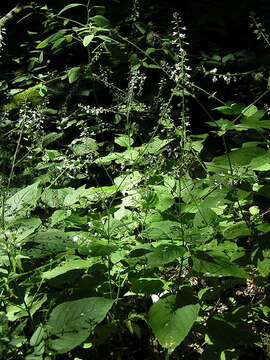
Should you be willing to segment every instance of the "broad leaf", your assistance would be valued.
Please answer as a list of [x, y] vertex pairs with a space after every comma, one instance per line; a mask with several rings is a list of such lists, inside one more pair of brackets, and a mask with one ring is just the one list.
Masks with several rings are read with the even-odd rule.
[[58, 14], [58, 15], [62, 15], [61, 14], [69, 9], [80, 6], [84, 6], [83, 4], [77, 3], [74, 3], [70, 4], [64, 7]]
[[24, 209], [24, 211], [27, 206], [32, 207], [30, 206], [35, 206], [40, 196], [39, 182], [32, 184], [21, 190], [20, 190], [6, 201], [7, 211], [8, 215], [13, 215]]
[[132, 145], [134, 141], [130, 136], [126, 135], [122, 135], [115, 138], [115, 143], [123, 147], [127, 147], [128, 148]]
[[199, 304], [192, 304], [188, 305], [178, 308], [176, 306], [176, 295], [171, 295], [161, 299], [156, 303], [152, 306], [149, 312], [149, 319], [148, 321], [152, 329], [160, 344], [164, 347], [168, 349], [169, 353], [172, 353], [177, 346], [183, 341], [188, 334], [197, 318], [200, 307]]
[[7, 317], [9, 321], [14, 321], [19, 319], [23, 317], [29, 317], [29, 311], [31, 315], [34, 315], [36, 311], [38, 311], [41, 307], [46, 301], [47, 299], [47, 295], [40, 296], [38, 297], [32, 296], [27, 293], [24, 298], [24, 300], [22, 304], [18, 305], [8, 305], [7, 308]]
[[223, 232], [223, 234], [224, 238], [229, 239], [234, 239], [242, 236], [247, 236], [251, 235], [251, 230], [250, 230], [245, 222], [240, 222], [236, 223], [229, 223], [228, 225]]
[[94, 34], [90, 34], [90, 35], [85, 36], [83, 40], [83, 44], [86, 48], [94, 38], [95, 35]]
[[196, 272], [204, 274], [204, 276], [229, 276], [243, 278], [248, 278], [248, 274], [243, 268], [236, 264], [232, 262], [230, 258], [220, 251], [197, 251], [192, 258], [193, 265], [192, 269]]
[[39, 218], [24, 218], [18, 220], [12, 221], [8, 223], [8, 229], [12, 231], [16, 232], [16, 242], [18, 243], [26, 238], [33, 233], [40, 226], [42, 222]]
[[242, 114], [247, 117], [249, 117], [255, 114], [258, 110], [256, 106], [252, 105], [249, 106], [242, 110]]
[[179, 245], [178, 245], [166, 244], [168, 245], [163, 245], [156, 248], [150, 253], [146, 255], [147, 261], [150, 267], [158, 267], [168, 263], [176, 260], [176, 259], [180, 260], [181, 257], [185, 254], [186, 250], [185, 248]]
[[67, 73], [69, 82], [70, 84], [74, 82], [79, 78], [81, 70], [81, 67], [79, 66], [75, 67], [74, 67], [70, 69], [69, 69]]
[[114, 303], [114, 300], [112, 300], [100, 297], [89, 297], [63, 303], [54, 308], [50, 315], [47, 327], [51, 338], [50, 341], [50, 347], [58, 353], [65, 353], [71, 350], [86, 340], [90, 333], [104, 318]]
[[68, 271], [75, 270], [85, 269], [88, 268], [95, 263], [95, 259], [82, 260], [84, 259], [76, 259], [74, 260], [68, 260], [62, 264], [62, 263], [53, 269], [42, 273], [42, 278], [45, 279], [51, 279], [63, 274], [67, 273]]
[[152, 222], [147, 227], [145, 231], [143, 231], [142, 235], [150, 239], [155, 240], [180, 239], [182, 234], [181, 228], [181, 224], [180, 223], [167, 220], [164, 221]]
[[110, 21], [108, 19], [101, 15], [97, 15], [93, 17], [91, 17], [92, 22], [96, 25], [102, 28], [106, 28], [110, 25]]
[[29, 246], [31, 246], [26, 252], [25, 254], [31, 257], [36, 258], [40, 258], [48, 256], [56, 253], [65, 251], [70, 248], [76, 248], [77, 246], [71, 239], [69, 236], [62, 231], [56, 229], [53, 229], [37, 233], [31, 240]]

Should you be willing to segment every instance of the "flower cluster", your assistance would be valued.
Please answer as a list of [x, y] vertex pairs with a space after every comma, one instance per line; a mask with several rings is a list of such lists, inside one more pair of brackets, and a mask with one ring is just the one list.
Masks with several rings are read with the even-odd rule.
[[0, 27], [0, 51], [2, 51], [5, 44], [4, 39], [4, 37], [6, 33], [6, 29], [4, 27]]
[[266, 47], [270, 47], [270, 40], [266, 30], [258, 17], [257, 18], [254, 12], [250, 12], [250, 21], [251, 19], [250, 27], [255, 35], [256, 35], [257, 40], [261, 40], [262, 39]]
[[44, 121], [45, 121], [45, 117], [40, 110], [41, 109], [32, 109], [26, 106], [25, 107], [19, 110], [19, 117], [17, 121], [18, 126], [22, 128], [23, 130], [23, 140], [33, 142], [33, 139], [38, 139], [40, 136], [40, 131], [43, 131]]
[[236, 82], [240, 78], [242, 74], [232, 74], [228, 72], [225, 74], [218, 73], [218, 69], [216, 68], [210, 69], [212, 70], [207, 70], [202, 66], [201, 65], [201, 69], [204, 74], [212, 77], [212, 82], [214, 83], [218, 81], [218, 80], [222, 80], [228, 85], [232, 82]]
[[172, 43], [174, 46], [176, 51], [175, 52], [177, 55], [177, 62], [174, 67], [173, 71], [171, 73], [171, 79], [178, 83], [180, 82], [186, 85], [189, 85], [189, 80], [191, 76], [190, 73], [191, 69], [188, 63], [187, 53], [185, 49], [185, 46], [190, 44], [186, 40], [186, 27], [182, 26], [182, 22], [180, 17], [178, 13], [174, 13], [174, 20], [172, 21], [173, 27], [173, 34], [172, 32], [173, 38]]
[[132, 71], [130, 77], [128, 89], [128, 94], [131, 98], [135, 94], [139, 96], [142, 94], [143, 88], [146, 78], [145, 74], [141, 73], [139, 69]]

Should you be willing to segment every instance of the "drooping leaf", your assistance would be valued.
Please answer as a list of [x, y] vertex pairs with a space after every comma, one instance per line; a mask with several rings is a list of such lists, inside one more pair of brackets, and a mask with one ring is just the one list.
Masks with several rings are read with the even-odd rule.
[[16, 233], [16, 242], [18, 243], [26, 238], [33, 233], [40, 226], [42, 222], [39, 218], [33, 218], [35, 217], [31, 218], [24, 218], [9, 222], [7, 228], [8, 226], [8, 229]]
[[94, 38], [96, 36], [93, 34], [89, 34], [91, 35], [86, 35], [83, 40], [83, 44], [86, 48]]
[[140, 172], [136, 171], [133, 172], [129, 174], [119, 176], [114, 179], [114, 182], [117, 187], [123, 191], [126, 191], [134, 188], [142, 179], [143, 178]]
[[265, 249], [261, 250], [261, 258], [260, 256], [257, 260], [257, 267], [261, 275], [265, 277], [270, 275], [270, 249]]
[[91, 243], [88, 247], [89, 253], [93, 256], [108, 256], [112, 253], [116, 251], [117, 251], [118, 247], [117, 245], [108, 243], [108, 241], [104, 239], [98, 239], [100, 240], [95, 240], [91, 242]]
[[7, 210], [8, 214], [12, 214], [13, 215], [24, 209], [28, 206], [32, 206], [36, 205], [41, 193], [39, 188], [39, 184], [38, 182], [28, 186], [25, 188], [20, 190], [6, 201]]
[[249, 167], [251, 170], [260, 171], [266, 171], [270, 170], [270, 153], [268, 150], [268, 152], [260, 156], [253, 158], [249, 165]]
[[77, 259], [73, 260], [67, 260], [66, 262], [62, 263], [53, 269], [42, 273], [41, 277], [44, 279], [51, 279], [63, 274], [67, 273], [68, 271], [75, 270], [85, 269], [89, 267], [95, 263], [95, 260], [91, 259], [84, 260], [82, 259]]
[[97, 149], [97, 144], [95, 140], [89, 137], [81, 138], [77, 142], [72, 144], [72, 150], [74, 153], [74, 154], [79, 156], [88, 154], [95, 153]]
[[69, 9], [80, 6], [86, 6], [83, 4], [77, 3], [73, 3], [71, 4], [70, 4], [61, 9], [61, 11], [57, 14], [60, 15], [61, 15], [61, 14]]
[[51, 219], [52, 226], [53, 226], [64, 220], [70, 216], [71, 214], [71, 210], [63, 210], [59, 209], [61, 210], [57, 210], [52, 214]]
[[29, 311], [31, 315], [34, 315], [36, 311], [38, 311], [43, 304], [44, 304], [47, 299], [47, 295], [45, 295], [37, 297], [32, 296], [27, 293], [26, 294], [23, 303], [19, 305], [8, 305], [7, 308], [7, 317], [9, 321], [15, 321], [23, 317], [29, 317]]
[[177, 346], [183, 341], [188, 334], [197, 318], [200, 307], [199, 304], [192, 304], [188, 305], [178, 308], [176, 306], [176, 295], [171, 295], [161, 299], [152, 306], [149, 312], [149, 319], [148, 321], [153, 331], [159, 342], [163, 347], [167, 348], [169, 353], [172, 353]]
[[68, 249], [73, 249], [77, 246], [67, 234], [60, 230], [55, 229], [51, 229], [46, 231], [40, 232], [33, 236], [30, 241], [31, 247], [27, 250], [26, 254], [34, 258], [40, 258], [44, 257], [49, 256], [56, 253], [65, 251]]
[[224, 238], [229, 239], [234, 239], [243, 236], [247, 236], [251, 235], [251, 230], [250, 230], [245, 222], [240, 222], [236, 223], [232, 223], [228, 224], [228, 228], [227, 226], [223, 231], [223, 234]]
[[156, 154], [160, 153], [165, 147], [167, 145], [173, 140], [171, 139], [161, 139], [157, 137], [154, 137], [149, 143], [142, 146], [142, 150], [143, 149], [145, 153]]
[[264, 154], [265, 150], [257, 146], [253, 147], [255, 146], [250, 147], [246, 146], [245, 148], [243, 145], [241, 149], [234, 150], [225, 155], [222, 155], [213, 159], [213, 162], [206, 166], [208, 167], [210, 171], [221, 172], [229, 168], [230, 170], [230, 166], [244, 166], [248, 165], [251, 161], [253, 157], [259, 156]]
[[69, 192], [67, 194], [64, 199], [63, 204], [65, 206], [70, 206], [74, 204], [78, 201], [79, 201], [80, 197], [86, 193], [85, 184], [77, 189], [73, 189]]
[[67, 73], [69, 82], [70, 84], [75, 82], [79, 77], [81, 72], [81, 67], [79, 66], [75, 67], [74, 67], [70, 69], [69, 69]]
[[58, 133], [52, 132], [47, 134], [46, 134], [43, 139], [43, 145], [46, 146], [55, 141], [64, 135], [62, 133]]
[[65, 353], [71, 350], [86, 340], [92, 330], [103, 320], [115, 301], [101, 297], [90, 297], [63, 303], [55, 307], [51, 313], [49, 319], [47, 326], [50, 337], [50, 347], [58, 353]]
[[193, 225], [196, 227], [204, 227], [213, 223], [217, 220], [217, 216], [215, 212], [211, 209], [207, 207], [201, 206], [199, 208], [198, 206], [198, 211], [196, 213], [193, 221]]
[[132, 145], [134, 141], [130, 136], [126, 135], [121, 135], [115, 138], [115, 143], [123, 147], [127, 147], [127, 148], [131, 146]]
[[40, 344], [40, 343], [43, 339], [45, 334], [44, 328], [41, 324], [36, 330], [32, 336], [30, 340], [30, 345], [35, 347], [36, 346]]
[[167, 187], [159, 185], [152, 185], [151, 187], [155, 192], [157, 196], [157, 201], [154, 208], [160, 211], [164, 211], [170, 208], [174, 203], [174, 199], [171, 193]]
[[169, 220], [165, 220], [163, 221], [151, 222], [147, 227], [142, 233], [142, 235], [150, 239], [155, 240], [180, 239], [182, 233], [180, 224], [178, 222], [174, 222]]
[[131, 284], [132, 284], [131, 290], [132, 292], [144, 294], [149, 296], [151, 294], [161, 293], [163, 290], [163, 286], [164, 286], [163, 282], [159, 279], [155, 278], [141, 278], [137, 279], [131, 280]]
[[244, 268], [232, 262], [230, 258], [220, 251], [196, 251], [195, 255], [192, 258], [193, 265], [192, 269], [197, 272], [209, 277], [214, 276], [229, 276], [243, 278], [248, 278], [248, 275]]
[[170, 244], [159, 246], [158, 247], [153, 250], [153, 251], [146, 255], [147, 261], [150, 267], [158, 267], [168, 263], [176, 260], [176, 259], [180, 260], [181, 257], [185, 254], [186, 250], [183, 246]]
[[58, 208], [64, 205], [64, 200], [68, 194], [72, 193], [75, 189], [71, 188], [52, 189], [52, 188], [45, 189], [43, 193], [42, 194], [41, 198], [44, 203], [50, 207], [54, 208]]
[[247, 117], [249, 117], [255, 114], [258, 110], [256, 106], [255, 105], [251, 105], [249, 106], [248, 106], [244, 109], [242, 110], [242, 114]]
[[110, 21], [108, 19], [101, 15], [95, 15], [97, 16], [91, 17], [92, 22], [96, 25], [100, 27], [105, 28], [109, 27], [110, 23]]

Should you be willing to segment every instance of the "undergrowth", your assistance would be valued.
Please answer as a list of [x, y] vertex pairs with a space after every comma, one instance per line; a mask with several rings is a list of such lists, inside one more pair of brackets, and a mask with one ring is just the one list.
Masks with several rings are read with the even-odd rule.
[[[13, 84], [20, 84], [20, 88], [3, 89], [7, 100], [2, 109], [1, 138], [2, 145], [0, 270], [1, 274], [0, 353], [2, 359], [50, 360], [69, 359], [241, 359], [249, 352], [261, 360], [269, 356], [269, 276], [270, 262], [269, 233], [269, 177], [270, 163], [268, 114], [259, 101], [269, 92], [268, 86], [251, 104], [221, 100], [215, 93], [202, 88], [193, 81], [194, 65], [189, 59], [186, 29], [177, 13], [173, 15], [171, 37], [161, 38], [155, 33], [148, 37], [148, 47], [122, 33], [120, 28], [112, 27], [102, 6], [93, 6], [71, 3], [56, 14], [47, 8], [40, 8], [45, 14], [44, 28], [50, 36], [38, 40], [27, 71], [14, 76]], [[71, 50], [77, 46], [86, 51], [85, 62], [69, 68], [51, 71], [44, 62], [46, 56], [58, 56], [68, 46]], [[203, 134], [193, 131], [190, 107], [194, 101], [200, 104], [202, 113], [207, 115], [209, 131]], [[113, 71], [119, 60], [113, 56], [116, 51], [129, 52], [129, 68], [122, 68], [120, 80]], [[86, 11], [86, 23], [73, 19], [71, 9]], [[201, 94], [217, 103], [210, 111], [201, 101]], [[146, 31], [140, 22], [130, 19], [136, 31], [143, 37]], [[40, 66], [40, 77], [34, 76], [31, 67]], [[218, 76], [217, 71], [211, 70], [205, 75]]]

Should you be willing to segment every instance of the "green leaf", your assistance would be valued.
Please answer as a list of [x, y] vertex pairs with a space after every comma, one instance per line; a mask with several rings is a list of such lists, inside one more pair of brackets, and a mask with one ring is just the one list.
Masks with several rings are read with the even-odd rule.
[[103, 35], [96, 35], [96, 37], [101, 39], [102, 40], [107, 42], [117, 44], [115, 43], [119, 44], [120, 43], [115, 40], [107, 36]]
[[97, 144], [95, 140], [89, 137], [84, 137], [86, 138], [80, 138], [78, 142], [77, 140], [75, 144], [74, 141], [72, 145], [72, 150], [74, 153], [74, 154], [79, 156], [83, 155], [96, 153], [97, 149]]
[[257, 262], [257, 267], [261, 275], [265, 277], [270, 275], [270, 249], [263, 249], [261, 252], [262, 257], [258, 259]]
[[6, 310], [6, 314], [9, 321], [15, 321], [23, 317], [29, 317], [29, 311], [31, 315], [34, 315], [36, 311], [38, 311], [41, 307], [46, 301], [47, 299], [47, 295], [40, 296], [38, 297], [32, 296], [27, 293], [25, 294], [23, 303], [19, 305], [8, 305]]
[[247, 236], [251, 235], [251, 231], [250, 230], [245, 222], [239, 222], [237, 223], [232, 223], [228, 224], [228, 228], [227, 226], [223, 231], [223, 235], [225, 239], [234, 239], [243, 236]]
[[40, 344], [44, 337], [45, 333], [43, 325], [40, 325], [35, 331], [30, 340], [30, 345], [34, 347]]
[[134, 141], [130, 136], [126, 135], [121, 135], [116, 138], [115, 139], [115, 143], [123, 147], [127, 147], [128, 148], [132, 145]]
[[144, 34], [146, 33], [145, 24], [141, 22], [135, 22], [134, 24], [137, 29], [142, 33], [140, 34]]
[[50, 207], [55, 208], [59, 208], [59, 207], [63, 206], [65, 197], [69, 194], [75, 190], [76, 189], [70, 188], [53, 189], [49, 188], [50, 189], [45, 189], [41, 197], [42, 201], [47, 205]]
[[226, 115], [236, 115], [241, 114], [242, 110], [246, 107], [243, 104], [239, 103], [231, 103], [227, 105], [214, 108], [214, 110], [220, 111], [222, 113]]
[[36, 218], [32, 217], [34, 218], [26, 218], [20, 219], [13, 221], [8, 222], [7, 227], [10, 231], [16, 232], [16, 242], [18, 243], [26, 238], [34, 232], [42, 223], [40, 219]]
[[170, 191], [166, 186], [156, 185], [152, 185], [151, 188], [153, 189], [157, 196], [157, 200], [155, 203], [154, 208], [160, 211], [164, 211], [170, 208], [174, 203], [174, 199]]
[[80, 197], [86, 193], [85, 185], [84, 185], [77, 189], [73, 189], [68, 193], [67, 194], [64, 199], [63, 204], [65, 206], [70, 206], [74, 204], [79, 201]]
[[148, 296], [152, 294], [157, 294], [162, 292], [164, 284], [163, 283], [160, 279], [154, 278], [138, 278], [140, 279], [135, 279], [130, 281], [132, 285], [131, 290], [133, 292], [147, 295]]
[[143, 149], [145, 153], [156, 154], [157, 154], [163, 151], [165, 146], [169, 144], [172, 140], [173, 139], [159, 139], [158, 137], [154, 137], [149, 143], [142, 146], [142, 150]]
[[61, 46], [62, 43], [66, 41], [66, 39], [67, 38], [63, 37], [61, 38], [60, 38], [56, 40], [51, 48], [51, 49], [55, 49]]
[[248, 106], [244, 109], [242, 110], [242, 114], [247, 117], [249, 117], [253, 115], [258, 111], [257, 107], [253, 105], [250, 105]]
[[118, 246], [113, 244], [108, 243], [108, 241], [104, 239], [98, 239], [100, 240], [95, 240], [91, 242], [91, 243], [88, 247], [89, 253], [93, 256], [108, 256], [112, 253], [118, 250]]
[[85, 36], [83, 40], [83, 44], [86, 48], [94, 38], [95, 35], [94, 34], [90, 34], [90, 35]]
[[150, 253], [146, 255], [147, 261], [150, 267], [158, 267], [168, 263], [176, 260], [177, 258], [179, 261], [181, 257], [185, 254], [186, 250], [183, 246], [177, 245], [167, 244], [165, 245], [161, 245], [156, 248]]
[[62, 38], [68, 30], [69, 29], [62, 29], [53, 34], [45, 39], [36, 46], [36, 49], [42, 49], [48, 46], [48, 45], [54, 41], [56, 41], [60, 38]]
[[117, 153], [111, 153], [107, 155], [96, 159], [95, 162], [96, 164], [103, 165], [110, 165], [112, 161], [116, 160], [118, 156]]
[[95, 260], [91, 259], [85, 260], [79, 259], [75, 259], [77, 260], [67, 260], [66, 262], [62, 263], [53, 269], [42, 273], [41, 277], [44, 279], [51, 279], [63, 274], [67, 273], [68, 271], [75, 270], [85, 269], [90, 267], [91, 266], [95, 263]]
[[180, 223], [167, 220], [163, 220], [165, 221], [159, 221], [151, 222], [147, 228], [142, 233], [142, 235], [149, 239], [154, 240], [161, 240], [176, 239], [180, 239], [182, 235], [181, 227]]
[[47, 325], [50, 337], [50, 347], [58, 353], [65, 353], [71, 350], [86, 340], [90, 333], [104, 318], [114, 303], [114, 300], [108, 299], [101, 297], [91, 297], [62, 303], [55, 307], [51, 313]]
[[51, 229], [46, 231], [38, 233], [31, 238], [31, 248], [27, 250], [26, 254], [31, 257], [36, 258], [40, 258], [44, 257], [60, 252], [66, 251], [67, 249], [71, 249], [76, 248], [76, 245], [67, 234], [60, 230], [55, 229]]
[[63, 133], [59, 133], [51, 132], [53, 133], [49, 133], [45, 135], [42, 141], [43, 141], [43, 145], [46, 146], [62, 137], [63, 135]]
[[81, 68], [79, 65], [78, 67], [74, 67], [68, 70], [67, 75], [68, 75], [69, 83], [73, 83], [74, 82], [79, 78], [81, 70]]
[[69, 9], [80, 6], [85, 6], [85, 5], [78, 3], [74, 3], [70, 4], [66, 6], [62, 9], [61, 10], [58, 14], [58, 15], [62, 15], [61, 14]]
[[48, 38], [44, 40], [39, 43], [36, 47], [36, 49], [42, 49], [48, 46], [49, 42], [49, 38]]
[[148, 55], [152, 55], [150, 54], [157, 51], [157, 49], [153, 48], [149, 48], [145, 51], [145, 55], [150, 56]]
[[177, 308], [175, 304], [176, 302], [176, 295], [171, 295], [161, 299], [156, 303], [152, 306], [149, 312], [149, 318], [148, 322], [152, 329], [159, 342], [163, 347], [167, 348], [169, 353], [172, 353], [177, 346], [183, 341], [188, 334], [197, 318], [200, 307], [199, 304], [192, 304]]
[[238, 265], [233, 263], [230, 258], [220, 251], [196, 251], [195, 255], [192, 258], [193, 265], [192, 269], [197, 272], [205, 275], [203, 276], [230, 276], [242, 278], [248, 278], [248, 275], [244, 269]]
[[63, 210], [59, 209], [61, 210], [57, 210], [52, 214], [51, 219], [52, 226], [53, 226], [58, 223], [64, 220], [70, 216], [71, 214], [71, 210]]
[[90, 18], [94, 24], [100, 27], [105, 28], [109, 27], [110, 23], [110, 21], [108, 19], [101, 15], [97, 15], [95, 16]]
[[142, 176], [138, 171], [135, 171], [129, 174], [117, 177], [114, 180], [115, 185], [120, 189], [124, 191], [130, 190], [135, 188], [136, 185], [141, 181], [143, 177]]
[[6, 201], [7, 211], [8, 215], [12, 214], [13, 215], [21, 210], [25, 209], [28, 206], [35, 206], [40, 196], [40, 194], [39, 183], [37, 182], [24, 188], [16, 193]]
[[193, 225], [196, 227], [204, 227], [213, 223], [217, 220], [217, 216], [215, 212], [209, 208], [200, 206], [195, 216], [193, 221]]
[[219, 172], [228, 168], [230, 168], [230, 165], [235, 166], [243, 166], [247, 165], [251, 162], [254, 157], [262, 155], [265, 153], [265, 150], [257, 146], [253, 146], [247, 147], [242, 146], [242, 148], [240, 149], [234, 150], [225, 155], [220, 156], [213, 159], [213, 162], [206, 166], [212, 171], [217, 171]]
[[251, 170], [260, 171], [266, 171], [270, 170], [270, 151], [268, 151], [268, 152], [258, 157], [253, 158], [249, 165], [249, 167]]

